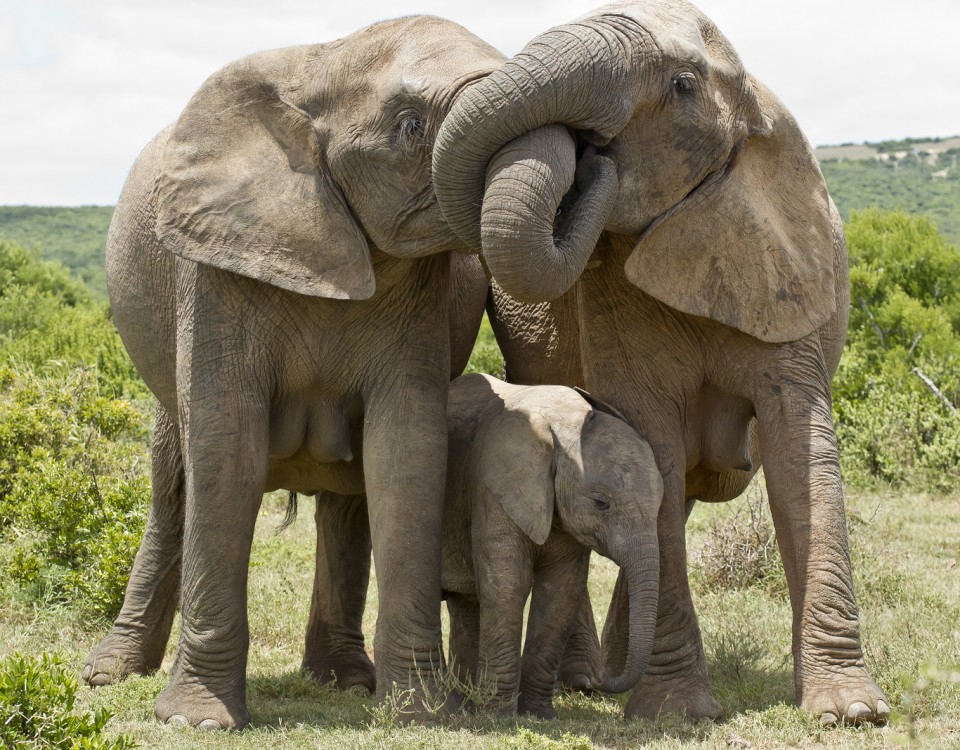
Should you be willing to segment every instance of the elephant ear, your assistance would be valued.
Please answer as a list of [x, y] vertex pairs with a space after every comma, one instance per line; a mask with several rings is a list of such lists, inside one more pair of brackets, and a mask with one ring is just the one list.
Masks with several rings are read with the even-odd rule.
[[506, 513], [533, 542], [539, 545], [544, 544], [552, 528], [555, 498], [554, 479], [554, 443], [553, 436], [546, 422], [517, 411], [504, 411], [492, 420], [484, 436], [480, 469], [481, 480], [489, 491], [500, 503]]
[[579, 387], [572, 388], [596, 411], [608, 414], [627, 423], [626, 417], [617, 409], [608, 403], [602, 400], [585, 390]]
[[766, 128], [748, 138], [723, 181], [691, 196], [684, 205], [655, 221], [642, 237], [625, 263], [626, 276], [643, 291], [677, 310], [721, 322], [769, 343], [800, 339], [826, 322], [835, 311], [834, 243], [827, 189], [810, 147], [791, 114], [769, 90], [753, 80]]
[[318, 95], [310, 102], [307, 92], [321, 74], [322, 46], [291, 48], [256, 54], [232, 63], [208, 79], [191, 100], [174, 127], [164, 155], [162, 171], [155, 190], [157, 230], [162, 242], [176, 255], [306, 295], [339, 299], [368, 299], [376, 289], [368, 244], [342, 194], [327, 172], [321, 139], [315, 126]]

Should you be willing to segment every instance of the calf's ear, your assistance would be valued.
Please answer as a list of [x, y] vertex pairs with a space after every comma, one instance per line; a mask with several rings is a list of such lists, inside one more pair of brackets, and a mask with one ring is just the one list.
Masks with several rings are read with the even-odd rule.
[[552, 527], [555, 498], [554, 440], [548, 425], [516, 412], [505, 412], [495, 417], [484, 434], [481, 461], [481, 480], [487, 489], [499, 502], [507, 514], [532, 541], [539, 545], [545, 543]]

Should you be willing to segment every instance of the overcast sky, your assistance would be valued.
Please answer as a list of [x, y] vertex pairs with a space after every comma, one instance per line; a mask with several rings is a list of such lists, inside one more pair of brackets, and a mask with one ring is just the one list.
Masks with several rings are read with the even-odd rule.
[[[597, 0], [456, 0], [57, 0], [0, 0], [0, 204], [74, 205], [115, 203], [126, 173], [140, 149], [158, 130], [173, 120], [205, 77], [228, 61], [257, 50], [335, 39], [374, 21], [405, 14], [434, 13], [459, 22], [507, 54], [514, 54], [534, 35], [597, 7]], [[949, 0], [695, 0], [735, 45], [747, 68], [771, 87], [787, 104], [814, 145], [920, 136], [960, 135], [960, 1]]]

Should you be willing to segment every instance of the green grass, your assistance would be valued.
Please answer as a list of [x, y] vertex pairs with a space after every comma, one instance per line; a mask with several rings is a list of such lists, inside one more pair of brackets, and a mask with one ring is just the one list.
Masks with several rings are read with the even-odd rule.
[[[251, 651], [248, 672], [248, 699], [253, 725], [242, 733], [212, 735], [162, 725], [153, 718], [153, 700], [165, 683], [172, 655], [169, 651], [160, 673], [104, 688], [79, 690], [77, 709], [109, 708], [116, 716], [107, 727], [108, 734], [124, 733], [149, 748], [452, 748], [528, 748], [537, 750], [646, 747], [655, 748], [797, 747], [884, 748], [908, 742], [912, 730], [920, 747], [948, 748], [960, 745], [960, 686], [942, 675], [928, 678], [932, 665], [960, 665], [960, 497], [860, 494], [849, 497], [853, 555], [868, 661], [873, 673], [889, 696], [899, 717], [890, 728], [823, 728], [792, 705], [789, 605], [781, 586], [769, 585], [769, 575], [757, 584], [728, 590], [708, 589], [698, 568], [698, 550], [711, 541], [716, 519], [736, 511], [745, 501], [697, 508], [690, 520], [693, 589], [715, 688], [729, 716], [722, 723], [689, 724], [668, 718], [656, 723], [620, 719], [622, 699], [563, 695], [556, 700], [559, 719], [551, 723], [529, 719], [496, 719], [483, 714], [449, 719], [434, 727], [399, 727], [370, 700], [323, 688], [298, 674], [313, 569], [313, 524], [308, 502], [291, 528], [278, 536], [275, 531], [283, 516], [283, 499], [267, 497], [258, 526], [250, 580]], [[109, 626], [104, 621], [91, 625], [68, 606], [25, 606], [9, 601], [0, 606], [0, 647], [4, 653], [55, 650], [79, 673], [87, 653]], [[600, 619], [617, 571], [608, 561], [595, 558], [591, 577], [595, 610]], [[371, 586], [365, 623], [369, 647], [376, 611], [376, 586]]]

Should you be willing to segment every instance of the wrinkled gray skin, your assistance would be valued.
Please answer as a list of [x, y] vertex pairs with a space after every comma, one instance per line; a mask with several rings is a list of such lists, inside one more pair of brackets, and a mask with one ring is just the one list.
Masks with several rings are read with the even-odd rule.
[[[809, 146], [784, 105], [746, 72], [734, 50], [711, 22], [683, 0], [644, 0], [610, 4], [570, 24], [546, 32], [457, 102], [438, 137], [434, 155], [435, 186], [444, 213], [466, 242], [479, 246], [504, 293], [494, 293], [494, 326], [515, 382], [580, 384], [621, 411], [652, 446], [666, 488], [659, 519], [661, 565], [660, 608], [653, 656], [643, 679], [626, 704], [627, 716], [676, 711], [693, 718], [720, 716], [721, 708], [711, 690], [687, 579], [684, 527], [687, 499], [726, 500], [739, 494], [762, 461], [792, 606], [796, 700], [827, 724], [840, 720], [884, 722], [890, 708], [865, 667], [848, 551], [836, 439], [831, 419], [830, 380], [840, 357], [848, 314], [847, 259], [842, 227]], [[603, 638], [606, 666], [615, 670], [626, 650], [622, 623], [629, 595], [620, 581]], [[595, 670], [588, 612], [562, 673], [582, 685]], [[522, 305], [552, 297], [550, 304]]]
[[[441, 580], [450, 614], [450, 662], [462, 681], [476, 685], [481, 680], [495, 680], [498, 704], [505, 713], [525, 712], [553, 719], [552, 697], [563, 648], [586, 588], [591, 549], [620, 564], [630, 596], [627, 651], [621, 673], [606, 676], [596, 687], [611, 693], [630, 690], [643, 674], [652, 646], [657, 607], [658, 561], [656, 526], [663, 486], [650, 448], [631, 427], [602, 404], [569, 388], [514, 386], [483, 374], [470, 374], [451, 383], [448, 403], [449, 453], [446, 503], [444, 511]], [[533, 589], [521, 665], [521, 643], [524, 604]]]
[[[453, 99], [503, 60], [496, 51], [454, 23], [416, 16], [375, 25], [334, 43], [262, 52], [230, 64], [206, 81], [176, 123], [148, 145], [130, 173], [112, 222], [107, 249], [107, 275], [116, 324], [134, 363], [159, 402], [154, 450], [154, 504], [117, 624], [91, 655], [83, 677], [93, 684], [158, 666], [180, 592], [181, 635], [169, 683], [155, 702], [159, 719], [209, 728], [243, 727], [248, 721], [244, 681], [248, 641], [246, 586], [252, 530], [264, 490], [335, 493], [335, 505], [365, 491], [370, 522], [359, 545], [378, 568], [380, 606], [374, 650], [380, 696], [394, 684], [416, 688], [441, 663], [439, 545], [446, 462], [445, 396], [451, 371], [450, 250], [466, 249], [443, 221], [432, 191], [430, 161], [432, 140]], [[324, 652], [362, 670], [370, 661], [327, 643]], [[476, 332], [455, 330], [458, 347]], [[350, 538], [329, 543], [350, 551]]]

